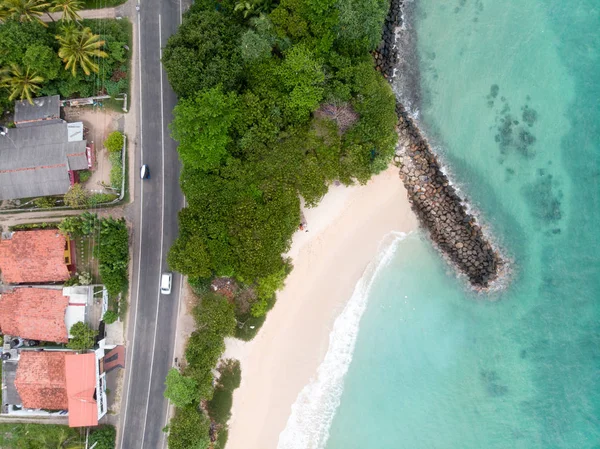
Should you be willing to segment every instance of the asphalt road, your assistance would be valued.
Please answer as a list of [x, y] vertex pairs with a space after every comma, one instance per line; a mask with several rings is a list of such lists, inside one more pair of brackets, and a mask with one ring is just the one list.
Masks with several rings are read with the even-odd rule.
[[[120, 422], [120, 432], [117, 446], [122, 449], [159, 449], [167, 446], [162, 428], [167, 424], [168, 402], [163, 396], [165, 376], [173, 363], [176, 327], [182, 280], [180, 275], [174, 273], [172, 291], [168, 296], [159, 294], [160, 273], [167, 271], [166, 255], [177, 234], [177, 212], [184, 206], [184, 199], [179, 187], [180, 166], [175, 143], [170, 137], [168, 126], [172, 119], [172, 110], [176, 103], [176, 96], [170, 87], [160, 61], [162, 48], [171, 34], [175, 33], [180, 23], [182, 5], [180, 0], [143, 0], [137, 17], [139, 58], [138, 89], [133, 101], [139, 101], [139, 131], [135, 162], [131, 164], [136, 176], [135, 195], [136, 215], [134, 227], [133, 277], [131, 281], [130, 315], [126, 367]], [[143, 181], [139, 179], [139, 168], [142, 163], [149, 165], [151, 178]]]

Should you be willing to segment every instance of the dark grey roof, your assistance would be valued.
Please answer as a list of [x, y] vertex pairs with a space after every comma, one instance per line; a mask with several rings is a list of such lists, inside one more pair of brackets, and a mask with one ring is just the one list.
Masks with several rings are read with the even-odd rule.
[[52, 124], [10, 129], [6, 136], [0, 136], [0, 199], [13, 199], [65, 194], [70, 186], [68, 171], [87, 169], [86, 141], [68, 142], [67, 122]]
[[12, 360], [3, 362], [3, 376], [5, 384], [6, 389], [2, 393], [2, 400], [3, 404], [20, 405], [23, 403], [15, 387], [14, 382], [16, 377], [16, 373], [18, 365], [18, 362]]
[[24, 127], [42, 124], [47, 124], [60, 122], [60, 95], [42, 97], [33, 99], [33, 105], [26, 100], [19, 101], [15, 102], [15, 116], [14, 120], [17, 127]]

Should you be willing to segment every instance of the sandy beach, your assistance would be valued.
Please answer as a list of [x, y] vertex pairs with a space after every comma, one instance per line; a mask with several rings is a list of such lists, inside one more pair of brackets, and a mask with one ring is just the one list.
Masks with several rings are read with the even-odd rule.
[[242, 367], [242, 382], [240, 388], [235, 390], [227, 449], [274, 449], [290, 415], [291, 407], [299, 393], [315, 374], [328, 349], [328, 338], [335, 320], [351, 296], [355, 286], [369, 263], [377, 254], [386, 235], [393, 231], [409, 232], [417, 228], [417, 221], [410, 208], [403, 184], [398, 176], [398, 169], [393, 166], [374, 178], [365, 186], [332, 186], [317, 208], [304, 209], [309, 232], [296, 231], [289, 255], [293, 260], [294, 269], [287, 279], [284, 289], [278, 293], [278, 300], [256, 338], [248, 343], [228, 338], [225, 356], [239, 359]]

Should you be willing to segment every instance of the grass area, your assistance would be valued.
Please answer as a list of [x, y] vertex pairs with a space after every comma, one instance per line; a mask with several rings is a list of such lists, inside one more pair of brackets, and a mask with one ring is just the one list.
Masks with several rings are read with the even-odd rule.
[[92, 283], [101, 283], [98, 271], [98, 261], [93, 255], [94, 241], [93, 237], [85, 237], [77, 237], [75, 241], [76, 257], [76, 263], [77, 271], [80, 273], [84, 272], [91, 273], [92, 277]]
[[67, 426], [58, 425], [10, 423], [0, 425], [0, 447], [4, 449], [20, 449], [24, 448], [31, 449], [63, 448], [80, 447], [85, 443], [85, 428], [71, 428]]
[[127, 0], [84, 0], [84, 5], [83, 9], [98, 9], [114, 7], [124, 4]]
[[[62, 425], [19, 423], [2, 423], [0, 426], [0, 448], [5, 449], [49, 449], [53, 448], [70, 449], [77, 449], [85, 447], [86, 439], [86, 428], [72, 428]], [[115, 447], [115, 429], [113, 426], [105, 425], [94, 428], [91, 432], [88, 443], [93, 444], [97, 442], [96, 448], [107, 449], [111, 449]]]

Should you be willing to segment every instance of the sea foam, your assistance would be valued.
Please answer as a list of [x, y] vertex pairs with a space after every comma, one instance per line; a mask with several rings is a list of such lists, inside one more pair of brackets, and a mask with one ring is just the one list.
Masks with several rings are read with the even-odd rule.
[[301, 391], [291, 409], [291, 413], [285, 428], [279, 436], [278, 449], [323, 449], [326, 445], [329, 435], [329, 430], [342, 396], [344, 379], [351, 362], [362, 316], [366, 308], [371, 288], [380, 270], [387, 265], [395, 253], [398, 245], [408, 234], [398, 232], [394, 232], [387, 235], [383, 240], [376, 258], [370, 262], [361, 278], [357, 283], [350, 299], [335, 321], [329, 337], [329, 346], [324, 359], [317, 371], [316, 375]]

